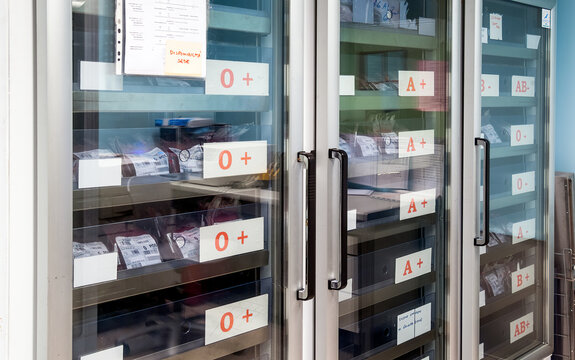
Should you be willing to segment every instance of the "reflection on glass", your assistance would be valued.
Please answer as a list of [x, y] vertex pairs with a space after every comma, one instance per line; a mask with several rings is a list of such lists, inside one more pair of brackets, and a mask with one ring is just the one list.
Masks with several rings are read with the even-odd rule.
[[434, 359], [444, 357], [444, 341], [440, 331], [443, 327], [444, 312], [445, 186], [446, 130], [449, 125], [449, 111], [447, 89], [449, 66], [448, 55], [449, 45], [446, 33], [448, 8], [436, 1], [341, 1], [340, 9], [341, 31], [341, 62], [340, 131], [339, 147], [349, 155], [348, 209], [356, 214], [356, 229], [349, 231], [348, 265], [351, 280], [340, 302], [339, 358], [343, 359], [375, 357], [389, 359]]

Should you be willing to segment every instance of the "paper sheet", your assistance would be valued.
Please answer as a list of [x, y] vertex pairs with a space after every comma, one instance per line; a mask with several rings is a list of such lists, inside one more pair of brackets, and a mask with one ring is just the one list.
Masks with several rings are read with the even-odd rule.
[[206, 69], [206, 47], [207, 19], [206, 0], [124, 0], [125, 20], [124, 32], [125, 38], [124, 61], [124, 70], [125, 74], [183, 76], [192, 77], [205, 77]]

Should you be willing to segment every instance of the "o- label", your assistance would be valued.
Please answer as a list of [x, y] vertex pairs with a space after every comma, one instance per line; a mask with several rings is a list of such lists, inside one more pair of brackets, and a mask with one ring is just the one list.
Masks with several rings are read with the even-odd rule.
[[[228, 247], [229, 239], [228, 234], [225, 232], [221, 232], [217, 234], [215, 240], [215, 246], [218, 251], [224, 251]], [[223, 235], [224, 241], [224, 245], [222, 246], [220, 246], [220, 239]]]
[[[234, 75], [232, 71], [228, 67], [221, 72], [221, 84], [225, 89], [232, 87], [234, 83]], [[228, 78], [230, 82], [226, 82], [226, 74], [229, 74]]]
[[[222, 170], [226, 170], [230, 168], [232, 164], [232, 155], [229, 150], [225, 150], [221, 152], [219, 156], [219, 165]], [[226, 158], [226, 162], [224, 165], [224, 155]]]
[[[230, 312], [226, 312], [221, 318], [220, 323], [220, 327], [223, 332], [227, 332], [231, 330], [233, 326], [234, 320], [233, 314]], [[227, 327], [226, 326], [226, 318], [229, 318], [229, 323]]]

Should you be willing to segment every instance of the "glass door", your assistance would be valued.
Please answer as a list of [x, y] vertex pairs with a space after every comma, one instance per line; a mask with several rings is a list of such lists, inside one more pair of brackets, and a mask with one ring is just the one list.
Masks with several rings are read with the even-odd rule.
[[447, 234], [448, 220], [448, 185], [449, 142], [448, 133], [451, 121], [450, 87], [451, 45], [448, 35], [450, 14], [450, 2], [433, 0], [417, 1], [394, 0], [388, 1], [340, 0], [340, 72], [339, 123], [338, 150], [329, 151], [333, 166], [343, 172], [342, 194], [348, 217], [342, 216], [342, 222], [347, 222], [341, 247], [340, 282], [332, 281], [329, 285], [332, 290], [339, 290], [338, 345], [339, 359], [445, 359]]
[[73, 176], [73, 214], [73, 225], [69, 256], [73, 256], [73, 359], [280, 359], [284, 353], [282, 338], [283, 309], [282, 256], [284, 215], [283, 208], [284, 98], [284, 9], [281, 1], [221, 0], [97, 0], [72, 2], [73, 103], [71, 129], [73, 147], [67, 155], [74, 162], [66, 176]]
[[479, 359], [513, 359], [544, 347], [548, 353], [538, 353], [538, 359], [550, 354], [549, 338], [550, 330], [549, 303], [552, 285], [549, 269], [551, 236], [550, 227], [553, 223], [550, 213], [552, 201], [551, 185], [549, 179], [553, 172], [550, 168], [551, 105], [551, 9], [555, 6], [551, 2], [484, 0], [482, 8], [481, 135], [490, 143], [490, 152], [483, 152], [483, 165], [489, 167], [482, 186], [482, 211], [487, 212], [488, 222], [481, 227], [485, 237], [485, 246], [480, 247], [479, 276]]

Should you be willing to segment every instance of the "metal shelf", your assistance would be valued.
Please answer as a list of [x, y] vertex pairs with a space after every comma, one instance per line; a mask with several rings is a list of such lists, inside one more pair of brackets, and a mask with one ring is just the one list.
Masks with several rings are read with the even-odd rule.
[[365, 308], [401, 295], [432, 283], [436, 281], [436, 272], [434, 271], [429, 273], [401, 283], [388, 286], [376, 290], [363, 295], [353, 296], [351, 299], [340, 302], [339, 311], [339, 315], [340, 317], [355, 313]]
[[365, 110], [387, 110], [410, 109], [416, 109], [418, 105], [418, 98], [414, 97], [402, 97], [390, 94], [386, 95], [384, 91], [368, 90], [362, 90], [360, 91], [356, 91], [356, 96], [340, 96], [340, 111]]
[[532, 285], [524, 289], [512, 294], [507, 294], [503, 295], [498, 299], [492, 303], [486, 305], [480, 308], [480, 318], [484, 318], [513, 304], [525, 299], [526, 297], [535, 293], [536, 289], [536, 285]]
[[[231, 338], [207, 345], [204, 345], [204, 339], [198, 340], [146, 356], [136, 358], [139, 360], [157, 360], [161, 359], [170, 360], [181, 360], [198, 359], [207, 360], [216, 359], [265, 343], [270, 337], [270, 330], [268, 326], [263, 328], [257, 329], [244, 334], [238, 335]], [[190, 350], [186, 350], [192, 347], [196, 347]], [[175, 353], [178, 355], [173, 355]]]
[[361, 52], [368, 49], [364, 46], [373, 47], [387, 47], [407, 49], [435, 50], [437, 46], [436, 37], [419, 35], [417, 31], [409, 30], [388, 28], [375, 25], [361, 24], [342, 24], [340, 35], [340, 41], [343, 43], [351, 43], [355, 52]]
[[533, 247], [537, 246], [537, 240], [530, 239], [516, 244], [502, 244], [488, 249], [487, 253], [480, 255], [480, 262], [481, 266], [490, 263], [497, 261], [504, 258], [524, 251]]
[[510, 193], [500, 196], [490, 198], [490, 210], [497, 210], [509, 207], [526, 203], [531, 201], [535, 201], [537, 197], [536, 195], [536, 191], [531, 192], [518, 195], [510, 195]]
[[399, 221], [398, 215], [395, 222], [388, 222], [374, 226], [369, 226], [359, 229], [353, 230], [348, 232], [348, 254], [353, 255], [358, 255], [361, 245], [368, 242], [412, 231], [435, 224], [437, 220], [436, 213], [415, 218]]
[[509, 158], [511, 157], [529, 155], [537, 153], [537, 145], [526, 145], [522, 146], [513, 146], [515, 147], [507, 146], [491, 146], [491, 160], [498, 159]]
[[[435, 340], [436, 336], [436, 331], [437, 330], [433, 329], [429, 332], [428, 332], [402, 344], [393, 346], [393, 347], [386, 350], [381, 351], [377, 348], [370, 351], [352, 359], [356, 359], [383, 360], [394, 359], [412, 351], [425, 345]], [[381, 347], [388, 347], [386, 344]]]
[[106, 302], [120, 299], [201, 280], [222, 276], [228, 274], [266, 266], [269, 260], [269, 251], [264, 250], [204, 263], [193, 263], [188, 260], [176, 260], [135, 269], [118, 272], [118, 280], [77, 288], [73, 292], [73, 309], [77, 309]]
[[500, 96], [498, 97], [482, 97], [481, 104], [482, 108], [506, 108], [517, 107], [521, 108], [526, 107], [534, 107], [537, 105], [537, 101], [535, 97]]
[[73, 193], [73, 207], [74, 211], [82, 211], [133, 205], [147, 203], [216, 195], [222, 195], [229, 194], [243, 200], [254, 201], [274, 201], [279, 198], [277, 192], [271, 190], [259, 188], [243, 188], [235, 187], [235, 183], [223, 184], [213, 183], [207, 179], [195, 182], [189, 181], [171, 181], [148, 184], [75, 190]]
[[[271, 31], [271, 24], [269, 15], [262, 11], [219, 5], [211, 5], [208, 11], [208, 25], [210, 29], [216, 29], [236, 31], [268, 35]], [[80, 7], [73, 7], [73, 13], [80, 14], [111, 17], [115, 16], [115, 1], [105, 1], [107, 2], [88, 0]]]
[[509, 58], [526, 59], [536, 59], [538, 55], [538, 51], [535, 49], [530, 49], [522, 47], [517, 47], [502, 45], [486, 44], [482, 44], [482, 54], [485, 56], [493, 56]]
[[269, 110], [269, 96], [236, 96], [193, 94], [146, 93], [82, 91], [74, 91], [73, 96], [73, 108], [75, 113], [82, 112], [180, 112], [196, 111], [243, 112], [264, 112]]

